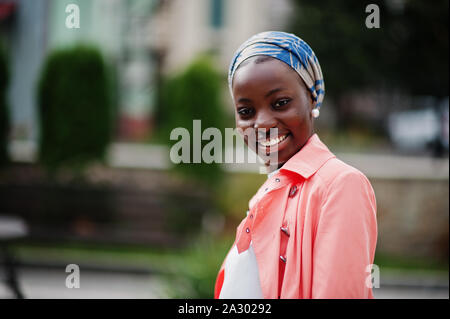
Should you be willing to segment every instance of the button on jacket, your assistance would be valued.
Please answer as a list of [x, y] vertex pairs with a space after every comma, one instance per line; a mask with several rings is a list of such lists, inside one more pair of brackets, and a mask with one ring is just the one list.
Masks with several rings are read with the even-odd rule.
[[[315, 133], [300, 150], [282, 166], [278, 173], [270, 177], [261, 187], [249, 202], [249, 213], [237, 228], [235, 244], [239, 253], [247, 250], [251, 241], [258, 265], [260, 283], [264, 298], [373, 298], [371, 286], [371, 267], [375, 252], [377, 237], [376, 202], [374, 192], [368, 179], [358, 170], [340, 161], [320, 140]], [[223, 264], [216, 279], [215, 298], [219, 296], [226, 272]]]

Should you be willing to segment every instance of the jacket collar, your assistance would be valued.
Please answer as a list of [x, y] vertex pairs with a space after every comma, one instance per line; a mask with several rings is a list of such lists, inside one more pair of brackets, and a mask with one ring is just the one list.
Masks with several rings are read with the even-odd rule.
[[304, 146], [281, 167], [279, 171], [287, 170], [298, 174], [307, 179], [317, 172], [320, 167], [325, 164], [325, 162], [332, 158], [336, 157], [319, 138], [315, 132], [308, 140]]

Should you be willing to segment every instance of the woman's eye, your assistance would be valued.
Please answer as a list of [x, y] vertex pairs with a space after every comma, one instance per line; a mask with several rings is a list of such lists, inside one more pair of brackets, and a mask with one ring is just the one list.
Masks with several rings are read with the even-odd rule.
[[290, 102], [290, 99], [282, 99], [280, 100], [279, 100], [273, 105], [275, 109], [276, 108], [280, 108], [284, 106]]
[[242, 116], [249, 116], [251, 113], [251, 109], [249, 108], [240, 108], [239, 110], [238, 108], [238, 113]]

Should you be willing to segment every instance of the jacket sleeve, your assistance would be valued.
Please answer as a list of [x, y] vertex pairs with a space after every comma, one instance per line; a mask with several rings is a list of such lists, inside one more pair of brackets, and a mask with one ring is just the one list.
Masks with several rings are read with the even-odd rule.
[[373, 190], [368, 180], [360, 171], [354, 170], [344, 173], [335, 178], [324, 192], [317, 227], [313, 251], [313, 258], [312, 287], [311, 294], [312, 298], [334, 299], [341, 298], [373, 298], [370, 275], [370, 266], [373, 262], [377, 237], [376, 202]]

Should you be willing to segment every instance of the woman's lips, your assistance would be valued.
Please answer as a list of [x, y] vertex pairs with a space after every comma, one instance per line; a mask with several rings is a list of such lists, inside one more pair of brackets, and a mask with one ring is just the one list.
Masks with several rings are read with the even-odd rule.
[[286, 134], [282, 135], [281, 135], [275, 138], [259, 141], [257, 143], [258, 147], [261, 151], [267, 155], [271, 154], [272, 153], [281, 151], [287, 144], [289, 139], [291, 136], [290, 132]]
[[288, 134], [285, 134], [272, 139], [262, 140], [259, 141], [259, 142], [262, 146], [267, 147], [273, 146], [280, 143], [282, 141], [287, 138]]

